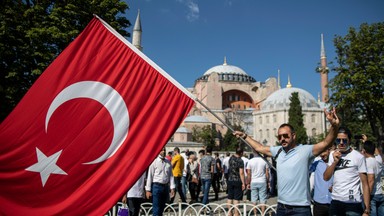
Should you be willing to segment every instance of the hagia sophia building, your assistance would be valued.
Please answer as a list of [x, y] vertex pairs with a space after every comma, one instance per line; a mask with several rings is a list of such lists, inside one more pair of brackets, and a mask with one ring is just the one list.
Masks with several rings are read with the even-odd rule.
[[[209, 125], [217, 131], [222, 137], [227, 132], [228, 128], [221, 122], [223, 121], [228, 125], [240, 125], [245, 131], [250, 136], [264, 145], [275, 146], [277, 141], [276, 137], [278, 127], [283, 123], [287, 123], [289, 117], [288, 112], [290, 105], [290, 98], [293, 92], [298, 92], [300, 103], [301, 103], [304, 123], [308, 137], [311, 138], [321, 134], [325, 134], [327, 126], [324, 114], [324, 109], [328, 96], [328, 71], [323, 39], [323, 35], [321, 35], [321, 44], [320, 61], [321, 65], [318, 69], [320, 73], [321, 95], [321, 99], [319, 93], [317, 101], [310, 93], [303, 89], [295, 88], [288, 78], [288, 83], [285, 88], [280, 87], [279, 72], [278, 73], [278, 78], [270, 77], [264, 81], [258, 81], [253, 77], [247, 74], [244, 70], [237, 66], [229, 64], [225, 56], [222, 64], [211, 67], [195, 80], [194, 86], [187, 89], [199, 99], [206, 107], [197, 102], [190, 112], [188, 116], [177, 130], [166, 146], [171, 150], [177, 145], [180, 149], [187, 149], [198, 152], [204, 145], [200, 143], [192, 142], [192, 132], [194, 127], [201, 127]], [[142, 51], [141, 41], [142, 31], [139, 11], [133, 30], [132, 37], [132, 44]], [[219, 136], [216, 141], [216, 145], [220, 145]], [[217, 115], [222, 121], [218, 120]]]

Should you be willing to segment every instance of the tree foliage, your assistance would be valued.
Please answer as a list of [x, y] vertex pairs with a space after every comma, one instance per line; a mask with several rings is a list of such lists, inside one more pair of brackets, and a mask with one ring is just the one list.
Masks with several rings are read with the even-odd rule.
[[208, 125], [202, 127], [198, 127], [196, 126], [192, 128], [192, 141], [202, 143], [206, 146], [211, 146], [209, 147], [215, 148], [215, 141], [217, 137], [217, 131], [212, 127]]
[[336, 60], [338, 65], [331, 69], [336, 72], [335, 77], [330, 81], [329, 86], [332, 92], [330, 99], [330, 103], [338, 108], [338, 112], [346, 126], [351, 128], [352, 132], [359, 134], [364, 133], [372, 134], [378, 140], [383, 141], [384, 115], [384, 95], [383, 97], [384, 88], [384, 22], [376, 23], [370, 25], [366, 23], [360, 24], [360, 29], [350, 28], [348, 33], [344, 37], [340, 36], [336, 36], [334, 40], [337, 55]]
[[308, 137], [306, 132], [306, 128], [304, 126], [303, 116], [302, 109], [299, 98], [299, 96], [298, 92], [293, 92], [290, 98], [290, 107], [288, 112], [289, 116], [288, 123], [292, 125], [294, 127], [296, 135], [296, 139], [298, 143], [303, 144], [309, 143], [308, 142]]
[[[221, 151], [222, 150], [231, 151], [235, 151], [238, 146], [239, 148], [240, 142], [240, 140], [233, 135], [231, 130], [228, 129], [226, 133], [223, 138], [222, 145]], [[235, 125], [231, 127], [236, 131], [244, 131], [242, 127], [238, 125]]]
[[129, 7], [125, 2], [117, 0], [81, 0], [77, 1], [27, 0], [23, 1], [7, 0], [0, 3], [0, 111], [0, 119], [4, 119], [19, 101], [34, 82], [45, 69], [64, 48], [81, 32], [93, 17], [95, 13], [107, 22], [125, 37], [131, 36], [125, 29], [131, 25], [128, 19], [122, 16]]

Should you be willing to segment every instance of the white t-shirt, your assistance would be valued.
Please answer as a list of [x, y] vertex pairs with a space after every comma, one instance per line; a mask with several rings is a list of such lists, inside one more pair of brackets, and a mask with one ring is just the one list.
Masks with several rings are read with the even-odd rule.
[[243, 157], [240, 158], [243, 160], [244, 166], [244, 176], [247, 177], [247, 172], [245, 172], [249, 159], [243, 156]]
[[260, 156], [256, 156], [251, 159], [248, 162], [246, 169], [251, 171], [251, 183], [266, 183], [266, 169], [268, 166], [268, 165]]
[[367, 174], [374, 174], [374, 180], [373, 191], [372, 189], [371, 195], [382, 194], [382, 187], [381, 176], [383, 168], [381, 164], [374, 158], [372, 157], [368, 157], [370, 158], [366, 158], [367, 172]]
[[187, 173], [188, 158], [188, 157], [185, 152], [184, 154], [183, 152], [182, 156], [184, 159], [184, 163], [183, 176], [186, 177]]
[[224, 173], [226, 173], [227, 175], [229, 166], [229, 161], [230, 157], [228, 157], [230, 156], [226, 157], [223, 159], [223, 163], [222, 164], [224, 169]]
[[146, 172], [143, 173], [143, 174], [136, 182], [131, 188], [128, 192], [127, 195], [128, 198], [144, 198], [144, 181], [146, 176]]
[[[342, 154], [341, 158], [335, 169], [333, 181], [332, 194], [332, 199], [348, 203], [362, 203], [362, 192], [360, 189], [360, 180], [359, 173], [367, 173], [366, 162], [364, 156], [356, 150], [352, 150], [349, 154]], [[332, 151], [329, 157], [328, 165], [330, 165], [334, 162], [333, 155], [334, 151]]]

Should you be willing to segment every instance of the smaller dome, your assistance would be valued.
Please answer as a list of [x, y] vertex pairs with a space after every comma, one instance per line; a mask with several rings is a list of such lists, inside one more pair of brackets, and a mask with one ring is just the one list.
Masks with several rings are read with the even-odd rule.
[[191, 131], [185, 127], [179, 127], [176, 131], [176, 133], [191, 133]]
[[195, 115], [193, 116], [189, 116], [185, 118], [184, 122], [190, 122], [205, 123], [210, 123], [210, 122], [206, 117], [202, 116], [199, 116]]
[[303, 109], [314, 108], [320, 108], [319, 104], [318, 104], [313, 96], [308, 92], [300, 88], [288, 87], [289, 88], [284, 88], [276, 91], [269, 96], [263, 103], [262, 106], [262, 110], [268, 110], [285, 109], [289, 109], [290, 105], [290, 98], [293, 92], [298, 92], [300, 103]]

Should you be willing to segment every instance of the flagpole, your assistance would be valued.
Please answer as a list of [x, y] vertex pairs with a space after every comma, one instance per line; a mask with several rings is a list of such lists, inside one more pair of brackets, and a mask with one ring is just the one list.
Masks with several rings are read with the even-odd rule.
[[[220, 121], [223, 125], [227, 127], [230, 131], [235, 132], [235, 130], [228, 124], [215, 113], [201, 101], [197, 98], [194, 99], [203, 106], [209, 112]], [[255, 151], [268, 165], [276, 171], [277, 171], [275, 167], [263, 156], [259, 153], [260, 152]], [[246, 140], [241, 137], [238, 137], [251, 148], [253, 149], [253, 148]]]

